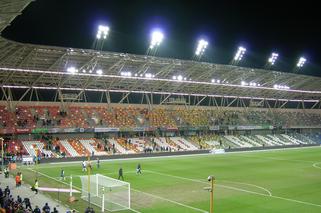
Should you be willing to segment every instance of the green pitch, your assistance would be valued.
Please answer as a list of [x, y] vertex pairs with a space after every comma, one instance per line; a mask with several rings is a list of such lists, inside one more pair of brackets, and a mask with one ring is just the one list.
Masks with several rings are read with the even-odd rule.
[[[209, 192], [203, 189], [210, 185], [206, 178], [210, 175], [214, 175], [216, 179], [214, 194], [214, 212], [226, 212], [230, 213], [251, 212], [269, 213], [286, 212], [305, 212], [309, 213], [321, 212], [321, 147], [314, 148], [294, 149], [275, 151], [210, 155], [142, 159], [124, 160], [113, 160], [102, 162], [98, 170], [94, 161], [92, 161], [93, 167], [93, 173], [100, 173], [117, 179], [119, 166], [123, 168], [125, 181], [130, 182], [131, 186], [131, 203], [133, 211], [121, 211], [126, 212], [205, 212], [209, 212]], [[83, 175], [80, 162], [67, 164], [43, 164], [31, 168], [37, 170], [40, 187], [53, 187], [68, 188], [69, 178], [64, 181], [59, 181], [60, 171], [63, 167], [66, 176], [73, 175], [73, 182], [76, 187], [82, 187], [78, 175]], [[27, 181], [33, 182], [36, 173], [25, 167], [21, 167]], [[85, 201], [80, 200], [73, 204], [67, 204], [81, 212], [88, 206]], [[67, 194], [47, 193], [53, 198], [65, 202], [68, 198]], [[138, 162], [142, 167], [142, 175], [137, 175], [135, 171]]]

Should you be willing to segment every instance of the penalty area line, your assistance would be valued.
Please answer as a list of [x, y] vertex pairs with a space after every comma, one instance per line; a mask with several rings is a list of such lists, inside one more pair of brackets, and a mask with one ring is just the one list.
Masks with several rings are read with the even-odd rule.
[[[55, 178], [45, 174], [41, 172], [35, 170], [31, 168], [28, 168], [28, 170], [35, 172], [45, 177], [53, 180], [59, 182], [68, 186], [70, 186], [69, 183], [64, 182], [60, 180], [58, 180]], [[141, 213], [140, 211], [130, 208], [129, 210], [136, 213]], [[73, 185], [73, 188], [80, 190], [82, 190], [81, 188]]]
[[[214, 184], [220, 187], [234, 190], [252, 194], [258, 195], [266, 197], [274, 198], [282, 200], [303, 204], [312, 206], [319, 207], [321, 208], [321, 205], [319, 204], [312, 203], [298, 200], [273, 195], [265, 194], [257, 192], [247, 190], [235, 187], [228, 186], [220, 184]], [[164, 173], [147, 170], [143, 170], [145, 171], [156, 174], [166, 176], [184, 180], [206, 184], [210, 184], [207, 182], [195, 179], [192, 179], [174, 175], [172, 175]]]

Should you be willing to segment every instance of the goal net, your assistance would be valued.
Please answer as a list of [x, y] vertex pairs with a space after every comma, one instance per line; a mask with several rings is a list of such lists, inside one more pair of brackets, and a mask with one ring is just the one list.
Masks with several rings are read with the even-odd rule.
[[102, 210], [115, 211], [130, 209], [130, 183], [122, 181], [112, 178], [98, 174], [94, 175], [86, 176], [80, 176], [81, 181], [82, 185], [82, 193], [81, 198], [89, 202], [90, 197], [90, 203], [95, 205], [101, 207]]

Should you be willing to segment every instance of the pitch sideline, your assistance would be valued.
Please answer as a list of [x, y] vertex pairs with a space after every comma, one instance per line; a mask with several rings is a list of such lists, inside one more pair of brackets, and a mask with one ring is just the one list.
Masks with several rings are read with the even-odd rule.
[[[99, 161], [103, 162], [126, 161], [137, 160], [147, 160], [172, 158], [190, 157], [207, 156], [213, 156], [216, 154], [208, 153], [204, 153], [200, 154], [193, 154], [181, 155], [161, 156], [154, 156], [144, 157], [130, 158], [110, 159], [105, 159]], [[231, 152], [227, 152], [223, 154], [220, 154], [220, 156], [237, 154], [248, 153], [265, 152], [284, 151], [288, 150], [307, 149], [314, 149], [321, 148], [321, 146], [312, 146], [310, 147], [300, 147], [273, 149], [259, 150], [241, 151]], [[37, 168], [51, 168], [60, 167], [61, 163], [67, 166], [72, 166], [75, 164], [83, 162], [81, 161], [74, 161], [70, 162], [66, 161], [68, 162], [64, 162], [44, 163], [43, 167], [38, 165]], [[94, 161], [95, 160], [91, 161], [94, 162]], [[278, 159], [273, 159], [276, 160]]]

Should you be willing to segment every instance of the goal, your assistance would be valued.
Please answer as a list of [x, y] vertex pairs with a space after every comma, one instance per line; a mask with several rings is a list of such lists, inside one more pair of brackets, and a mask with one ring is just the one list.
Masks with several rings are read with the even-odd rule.
[[115, 211], [130, 209], [130, 183], [105, 176], [99, 174], [87, 176], [80, 176], [81, 181], [82, 185], [82, 193], [81, 198], [87, 201], [90, 201], [90, 203], [95, 205], [101, 207], [102, 210]]

